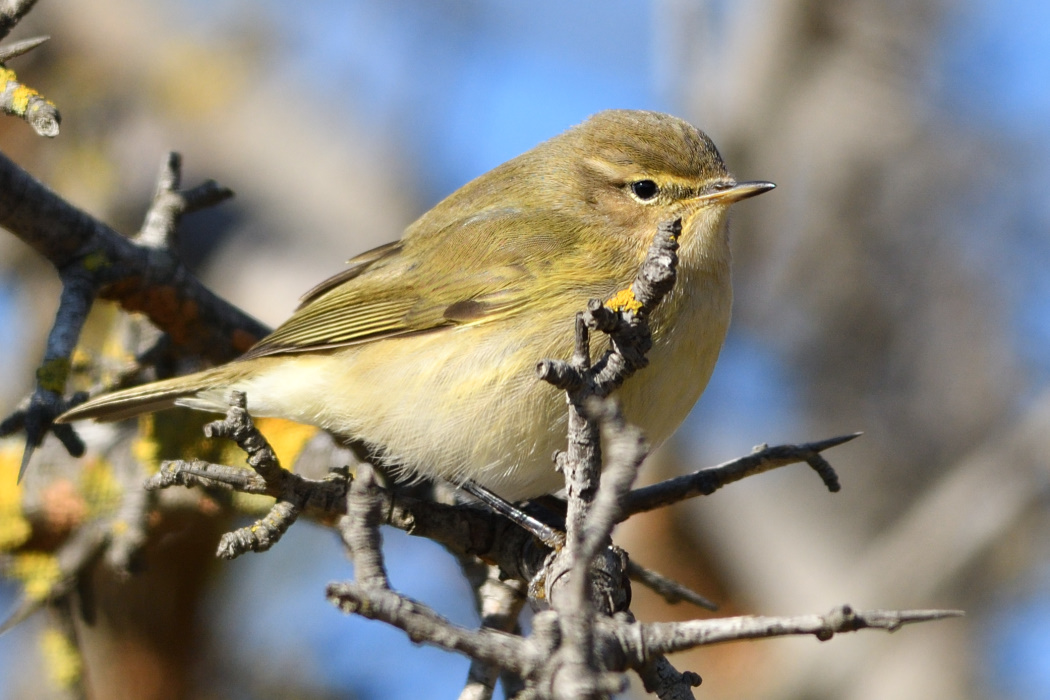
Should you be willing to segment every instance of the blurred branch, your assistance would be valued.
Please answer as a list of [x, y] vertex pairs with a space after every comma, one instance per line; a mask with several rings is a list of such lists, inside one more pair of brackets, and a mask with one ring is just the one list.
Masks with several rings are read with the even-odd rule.
[[[188, 353], [197, 354], [217, 363], [234, 359], [268, 331], [266, 327], [207, 289], [179, 262], [172, 251], [150, 239], [147, 244], [130, 240], [67, 202], [0, 153], [0, 225], [22, 240], [55, 266], [61, 275], [76, 272], [97, 291], [100, 298], [115, 301], [127, 311], [143, 313]], [[191, 211], [205, 203], [215, 203], [225, 197], [200, 194], [199, 190], [190, 190], [182, 211]], [[162, 209], [170, 206], [170, 190], [164, 189], [163, 182], [153, 206]], [[164, 217], [151, 208], [146, 221]], [[177, 170], [179, 166], [178, 159], [169, 157], [168, 163]]]
[[[526, 600], [526, 587], [519, 581], [501, 579], [499, 569], [475, 559], [482, 574], [478, 582], [471, 581], [478, 600], [481, 619], [481, 629], [489, 629], [500, 632], [513, 633], [518, 627], [518, 619]], [[506, 675], [510, 672], [495, 665], [472, 659], [465, 687], [458, 700], [488, 700], [492, 697], [496, 681], [503, 675], [504, 685], [509, 681]], [[505, 687], [505, 697], [513, 697], [513, 692]], [[516, 682], [523, 684], [520, 676], [514, 673]]]
[[[40, 136], [53, 137], [58, 135], [61, 118], [56, 106], [33, 89], [22, 84], [12, 70], [6, 67], [6, 61], [29, 52], [48, 40], [48, 37], [36, 37], [0, 47], [0, 82], [3, 86], [0, 92], [0, 111], [24, 119]], [[35, 4], [36, 0], [17, 0], [7, 3], [0, 11], [0, 39], [4, 38]]]
[[177, 260], [169, 246], [181, 214], [222, 201], [233, 193], [210, 182], [187, 192], [177, 191], [182, 163], [175, 153], [166, 157], [156, 195], [137, 240], [130, 240], [72, 206], [0, 153], [0, 224], [32, 247], [56, 267], [64, 288], [37, 377], [35, 392], [20, 410], [0, 423], [0, 436], [24, 428], [27, 440], [20, 475], [25, 472], [32, 452], [52, 428], [73, 456], [83, 454], [83, 445], [70, 426], [53, 424], [55, 417], [87, 397], [79, 394], [67, 400], [62, 395], [70, 369], [70, 359], [95, 297], [117, 301], [125, 310], [143, 312], [183, 350], [219, 363], [238, 356], [267, 331], [264, 326], [209, 291]]
[[105, 518], [82, 526], [52, 554], [40, 555], [27, 565], [23, 560], [21, 577], [25, 583], [21, 597], [14, 609], [0, 625], [0, 634], [4, 633], [47, 605], [64, 599], [75, 591], [90, 567], [104, 551], [111, 534], [111, 522]]
[[[0, 111], [24, 119], [40, 136], [53, 137], [58, 135], [61, 118], [56, 106], [33, 89], [21, 83], [14, 72], [6, 66], [6, 61], [27, 53], [47, 41], [49, 37], [36, 37], [0, 47], [0, 83], [3, 87], [0, 91]], [[7, 3], [0, 11], [0, 39], [6, 37], [9, 33], [33, 6], [37, 0], [16, 0]]]

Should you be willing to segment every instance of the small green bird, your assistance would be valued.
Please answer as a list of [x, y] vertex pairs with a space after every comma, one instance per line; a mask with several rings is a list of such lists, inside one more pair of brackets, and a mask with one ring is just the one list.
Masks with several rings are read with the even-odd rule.
[[575, 315], [591, 298], [608, 299], [631, 284], [661, 222], [681, 218], [678, 283], [650, 320], [654, 340], [648, 365], [618, 391], [627, 419], [643, 428], [652, 444], [660, 444], [679, 426], [706, 387], [727, 332], [732, 298], [727, 214], [730, 204], [774, 188], [772, 182], [735, 182], [709, 137], [682, 119], [656, 112], [611, 110], [599, 114], [468, 183], [410, 225], [401, 239], [352, 258], [347, 269], [307, 292], [295, 314], [240, 358], [223, 366], [94, 398], [61, 416], [62, 423], [82, 419], [117, 420], [178, 405], [223, 413], [229, 390], [246, 391], [249, 412], [311, 424], [374, 447], [388, 466], [456, 482], [469, 479], [512, 501], [554, 492], [564, 484], [550, 457], [565, 446], [567, 413], [563, 394], [535, 377], [535, 365], [544, 358], [569, 359], [573, 348]]

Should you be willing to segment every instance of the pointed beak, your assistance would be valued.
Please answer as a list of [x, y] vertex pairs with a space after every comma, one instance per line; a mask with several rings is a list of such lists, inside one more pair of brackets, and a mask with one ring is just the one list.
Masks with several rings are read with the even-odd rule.
[[753, 197], [773, 189], [777, 186], [773, 183], [766, 181], [748, 181], [734, 184], [726, 188], [701, 195], [692, 201], [705, 204], [714, 203], [728, 205], [749, 198]]

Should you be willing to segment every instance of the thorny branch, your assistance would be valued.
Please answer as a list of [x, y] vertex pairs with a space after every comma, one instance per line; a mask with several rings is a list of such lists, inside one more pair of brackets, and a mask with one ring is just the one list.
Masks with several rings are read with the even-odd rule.
[[[21, 83], [14, 72], [6, 66], [7, 62], [36, 48], [48, 40], [48, 37], [36, 37], [0, 47], [0, 112], [23, 118], [40, 136], [53, 137], [58, 135], [61, 118], [56, 106], [32, 88]], [[36, 0], [18, 0], [6, 4], [0, 11], [0, 39], [3, 39], [35, 4]]]
[[[586, 342], [578, 342], [576, 358], [568, 370], [551, 361], [552, 376], [573, 376], [574, 402], [581, 406], [580, 430], [604, 429], [607, 464], [603, 487], [586, 483], [578, 490], [593, 493], [575, 530], [569, 517], [567, 547], [555, 552], [487, 511], [468, 506], [446, 505], [407, 497], [376, 487], [367, 466], [359, 467], [356, 481], [347, 479], [347, 472], [334, 472], [324, 480], [309, 480], [284, 470], [244, 409], [245, 396], [234, 393], [227, 419], [209, 425], [209, 435], [229, 435], [247, 452], [253, 471], [197, 462], [168, 462], [150, 482], [150, 487], [201, 485], [275, 496], [279, 500], [267, 518], [224, 538], [223, 557], [271, 546], [295, 516], [303, 512], [318, 516], [344, 515], [340, 528], [353, 556], [359, 584], [333, 584], [328, 595], [344, 609], [375, 617], [404, 629], [411, 637], [470, 655], [476, 663], [466, 686], [475, 697], [487, 697], [496, 669], [510, 670], [525, 680], [524, 697], [604, 697], [622, 686], [616, 673], [635, 668], [649, 690], [663, 697], [689, 698], [699, 676], [678, 672], [658, 653], [669, 628], [637, 624], [626, 610], [629, 599], [627, 575], [649, 582], [664, 594], [706, 603], [701, 597], [631, 563], [621, 551], [608, 546], [610, 529], [633, 511], [709, 492], [746, 475], [805, 460], [850, 438], [839, 438], [806, 445], [765, 448], [749, 456], [687, 477], [630, 492], [630, 485], [647, 450], [642, 434], [624, 422], [615, 401], [592, 398], [621, 381], [606, 368], [638, 366], [638, 361], [615, 357], [618, 348], [632, 352], [620, 338], [593, 371], [587, 364]], [[524, 638], [488, 627], [476, 632], [456, 628], [428, 608], [387, 588], [377, 525], [387, 523], [441, 542], [462, 556], [482, 556], [505, 576], [531, 582], [534, 594], [540, 590], [552, 608], [531, 637]], [[664, 260], [674, 260], [665, 250], [674, 245], [674, 227], [665, 227], [655, 247]], [[702, 644], [732, 633], [718, 626], [703, 628]], [[623, 640], [640, 639], [649, 651], [643, 654]], [[609, 327], [636, 328], [645, 319], [619, 324], [604, 322]], [[577, 327], [583, 337], [590, 331], [587, 315]], [[597, 459], [601, 442], [595, 441], [586, 447]], [[596, 304], [590, 312], [603, 315]], [[657, 646], [647, 645], [650, 634]]]
[[142, 229], [135, 239], [128, 239], [69, 204], [0, 154], [0, 224], [30, 245], [55, 265], [64, 288], [37, 376], [36, 388], [19, 410], [0, 423], [0, 437], [25, 429], [26, 447], [20, 472], [24, 474], [32, 453], [50, 429], [74, 457], [83, 454], [83, 444], [69, 425], [54, 425], [54, 418], [86, 398], [84, 393], [65, 399], [62, 395], [72, 365], [70, 359], [87, 316], [96, 297], [118, 301], [127, 311], [142, 311], [185, 352], [219, 362], [234, 358], [265, 333], [266, 328], [203, 287], [176, 258], [168, 245], [174, 240], [175, 228], [182, 214], [218, 203], [233, 193], [210, 182], [185, 192], [177, 190], [182, 165], [177, 154], [170, 154], [162, 167], [160, 183]]
[[[553, 550], [501, 517], [470, 505], [449, 505], [418, 499], [377, 487], [367, 465], [358, 466], [356, 480], [345, 470], [332, 472], [326, 479], [313, 480], [285, 471], [246, 411], [245, 395], [233, 392], [227, 417], [206, 427], [209, 435], [231, 437], [246, 451], [251, 470], [199, 462], [168, 462], [148, 483], [148, 489], [193, 485], [274, 496], [278, 501], [264, 519], [224, 537], [219, 555], [229, 557], [270, 547], [300, 513], [326, 519], [341, 514], [340, 529], [353, 556], [358, 583], [331, 584], [328, 595], [341, 609], [388, 622], [404, 630], [412, 638], [466, 654], [475, 661], [462, 698], [489, 697], [496, 670], [511, 671], [526, 682], [518, 698], [607, 697], [623, 686], [619, 672], [635, 669], [647, 689], [663, 698], [690, 698], [700, 676], [676, 671], [662, 655], [663, 650], [726, 641], [738, 633], [749, 638], [766, 629], [768, 636], [879, 627], [886, 616], [861, 613], [859, 622], [803, 627], [794, 619], [751, 618], [657, 625], [636, 622], [630, 614], [628, 576], [647, 583], [667, 597], [710, 603], [691, 591], [629, 561], [624, 552], [608, 545], [612, 526], [639, 511], [710, 492], [732, 481], [799, 461], [816, 462], [821, 452], [856, 436], [847, 436], [799, 446], [765, 447], [744, 458], [633, 492], [629, 488], [647, 451], [643, 435], [625, 422], [615, 401], [594, 397], [619, 381], [607, 368], [638, 366], [638, 361], [615, 356], [618, 347], [633, 352], [620, 338], [602, 360], [588, 368], [586, 343], [578, 342], [573, 365], [550, 362], [551, 376], [571, 376], [582, 431], [603, 431], [607, 464], [601, 488], [586, 481], [576, 492], [592, 493], [589, 503], [578, 508], [579, 520], [567, 519], [567, 547]], [[552, 608], [535, 619], [533, 634], [525, 638], [489, 624], [476, 632], [456, 627], [420, 603], [389, 589], [383, 564], [378, 526], [385, 523], [438, 541], [462, 557], [481, 557], [504, 577], [530, 583], [532, 597], [545, 598]], [[903, 613], [902, 622], [936, 619], [949, 613]], [[673, 245], [673, 227], [653, 247], [669, 261], [662, 247]], [[586, 445], [586, 453], [600, 459], [600, 439]], [[589, 332], [588, 317], [581, 314], [578, 340]], [[828, 465], [818, 468], [827, 483], [837, 483]], [[635, 329], [641, 322], [607, 323], [607, 327]], [[568, 462], [571, 451], [558, 458], [564, 467]], [[589, 310], [601, 316], [598, 304]]]
[[633, 491], [627, 498], [624, 508], [624, 517], [666, 506], [700, 495], [710, 495], [720, 488], [730, 483], [777, 468], [804, 461], [808, 463], [821, 477], [830, 492], [836, 492], [841, 489], [835, 472], [821, 454], [825, 450], [845, 443], [859, 437], [860, 432], [819, 441], [800, 445], [759, 446], [749, 455]]
[[[61, 545], [56, 554], [57, 572], [48, 575], [52, 582], [45, 589], [24, 591], [15, 607], [0, 624], [0, 634], [14, 627], [37, 611], [50, 604], [64, 599], [75, 590], [81, 579], [104, 551], [112, 533], [111, 523], [105, 519], [87, 524], [75, 531], [71, 537]], [[0, 573], [6, 568], [4, 559], [0, 557]]]
[[[247, 453], [250, 470], [198, 461], [166, 463], [146, 484], [147, 491], [125, 495], [116, 516], [81, 527], [57, 552], [58, 578], [41, 594], [27, 597], [0, 629], [5, 630], [47, 603], [65, 605], [78, 580], [100, 556], [127, 572], [146, 537], [147, 492], [176, 485], [270, 495], [277, 500], [265, 518], [223, 537], [218, 555], [228, 558], [271, 547], [300, 514], [337, 522], [355, 563], [356, 582], [330, 584], [327, 596], [342, 609], [395, 625], [414, 639], [466, 654], [474, 660], [462, 699], [489, 699], [499, 671], [512, 672], [524, 683], [515, 698], [605, 698], [623, 687], [622, 671], [636, 670], [648, 691], [666, 700], [691, 698], [700, 676], [676, 671], [662, 654], [732, 640], [808, 633], [824, 641], [837, 633], [872, 628], [893, 631], [905, 624], [955, 616], [959, 611], [855, 611], [844, 605], [828, 614], [784, 618], [742, 617], [672, 623], [638, 623], [630, 612], [629, 576], [668, 597], [711, 607], [706, 599], [632, 561], [610, 542], [613, 527], [630, 515], [712, 492], [733, 481], [802, 460], [811, 465], [832, 492], [838, 490], [837, 477], [820, 452], [857, 436], [853, 435], [798, 446], [762, 447], [746, 457], [632, 492], [630, 487], [649, 449], [641, 432], [626, 423], [612, 395], [633, 372], [645, 366], [651, 342], [647, 318], [675, 283], [679, 221], [660, 226], [645, 262], [627, 293], [631, 304], [593, 302], [577, 317], [575, 350], [570, 361], [545, 360], [537, 367], [539, 378], [567, 391], [570, 412], [567, 450], [556, 459], [566, 475], [567, 505], [565, 547], [553, 536], [544, 545], [504, 518], [473, 506], [436, 503], [378, 487], [368, 464], [334, 471], [318, 481], [286, 471], [247, 413], [245, 395], [233, 393], [226, 418], [206, 426], [208, 437], [230, 437]], [[115, 300], [129, 311], [143, 311], [180, 351], [220, 363], [238, 355], [267, 329], [204, 288], [179, 262], [172, 251], [181, 215], [226, 200], [232, 193], [210, 181], [190, 190], [180, 190], [180, 158], [172, 153], [164, 161], [153, 203], [137, 236], [129, 240], [70, 205], [0, 154], [0, 223], [54, 264], [64, 287], [33, 395], [0, 425], [0, 436], [25, 429], [28, 444], [22, 467], [48, 430], [54, 431], [72, 455], [83, 452], [83, 444], [69, 426], [52, 426], [53, 418], [85, 397], [63, 398], [71, 354], [95, 297]], [[381, 550], [380, 523], [436, 540], [486, 572], [475, 584], [484, 618], [481, 630], [464, 629], [389, 588]], [[43, 43], [34, 39], [0, 47], [0, 109], [28, 120], [41, 135], [58, 133], [59, 114], [51, 103], [19, 83], [5, 62]], [[514, 633], [526, 583], [534, 604], [544, 599], [551, 608], [536, 614], [530, 636]], [[0, 11], [1, 39], [33, 5], [35, 0], [21, 0]], [[593, 364], [590, 355], [590, 332], [607, 333], [610, 348]]]

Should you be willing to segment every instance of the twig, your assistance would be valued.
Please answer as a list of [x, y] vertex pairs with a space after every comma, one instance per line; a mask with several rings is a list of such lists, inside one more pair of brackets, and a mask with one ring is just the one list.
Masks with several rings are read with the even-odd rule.
[[[577, 317], [574, 355], [569, 363], [545, 360], [536, 367], [540, 378], [566, 391], [569, 405], [568, 450], [557, 459], [565, 474], [567, 499], [567, 547], [556, 553], [547, 567], [546, 591], [548, 600], [560, 616], [564, 644], [539, 683], [553, 687], [557, 698], [603, 698], [618, 690], [624, 681], [602, 671], [595, 657], [594, 623], [598, 612], [609, 615], [625, 606], [630, 597], [625, 575], [626, 558], [608, 547], [610, 533], [621, 512], [621, 504], [648, 450], [640, 431], [625, 424], [617, 406], [600, 402], [647, 362], [645, 355], [652, 343], [647, 318], [673, 286], [676, 278], [678, 238], [681, 220], [661, 224], [639, 273], [628, 291], [627, 300], [614, 308], [595, 300]], [[601, 330], [609, 335], [610, 347], [596, 363], [590, 364], [589, 329]], [[599, 489], [602, 460], [599, 424], [609, 424], [610, 450], [615, 443], [617, 453], [610, 455], [604, 487]]]
[[[14, 72], [5, 65], [8, 60], [24, 54], [44, 43], [49, 37], [36, 37], [0, 47], [0, 111], [24, 119], [39, 135], [51, 138], [58, 135], [61, 117], [55, 105], [35, 90], [21, 83]], [[0, 12], [0, 39], [4, 38], [34, 5], [36, 0], [22, 0], [8, 3]]]
[[26, 619], [46, 605], [67, 596], [75, 590], [79, 579], [90, 565], [102, 552], [109, 541], [111, 530], [108, 521], [95, 521], [81, 527], [53, 554], [55, 571], [41, 578], [43, 589], [36, 586], [30, 595], [24, 592], [14, 609], [0, 625], [0, 635]]
[[355, 580], [365, 587], [387, 589], [389, 585], [381, 551], [381, 538], [379, 526], [383, 518], [383, 501], [371, 465], [361, 463], [357, 468], [357, 473], [350, 484], [347, 500], [347, 515], [342, 519], [340, 530], [353, 558]]
[[144, 484], [145, 490], [157, 490], [178, 486], [190, 488], [197, 486], [207, 489], [216, 489], [240, 492], [253, 495], [273, 495], [265, 481], [258, 474], [243, 468], [209, 463], [201, 460], [174, 460], [163, 462], [158, 472], [147, 479]]
[[203, 431], [208, 438], [225, 437], [232, 439], [247, 455], [247, 463], [255, 472], [198, 461], [186, 462], [180, 461], [164, 462], [159, 473], [148, 479], [144, 487], [149, 490], [166, 488], [174, 485], [215, 487], [274, 496], [276, 501], [267, 514], [251, 525], [225, 534], [221, 538], [217, 553], [221, 558], [232, 559], [248, 551], [263, 552], [273, 546], [305, 509], [312, 507], [331, 512], [335, 510], [334, 502], [345, 498], [345, 486], [335, 486], [327, 480], [316, 482], [299, 477], [282, 468], [274, 451], [266, 439], [256, 427], [246, 409], [246, 394], [234, 391], [230, 394], [228, 411], [225, 419], [207, 424]]
[[[483, 578], [476, 587], [481, 617], [481, 628], [505, 632], [513, 632], [517, 626], [518, 618], [526, 599], [523, 582], [511, 580], [504, 581], [499, 578], [499, 569], [481, 563]], [[486, 663], [477, 659], [472, 659], [466, 684], [458, 700], [490, 700], [493, 694], [495, 685], [503, 669], [495, 665]], [[511, 693], [505, 688], [505, 696], [510, 697]]]
[[684, 601], [711, 611], [715, 611], [719, 608], [714, 602], [675, 581], [641, 565], [632, 559], [628, 562], [627, 573], [631, 580], [640, 583], [658, 594], [669, 604], [676, 604]]
[[171, 151], [162, 162], [153, 201], [136, 240], [143, 245], [156, 249], [171, 251], [176, 247], [175, 239], [181, 217], [185, 214], [218, 204], [234, 196], [232, 189], [219, 186], [214, 180], [209, 180], [190, 190], [179, 190], [181, 179], [181, 154]]
[[86, 399], [86, 394], [78, 393], [68, 400], [62, 396], [71, 366], [71, 357], [97, 290], [92, 280], [80, 269], [70, 268], [59, 272], [63, 285], [58, 309], [47, 340], [43, 359], [36, 372], [36, 386], [27, 406], [8, 417], [0, 426], [0, 436], [12, 433], [21, 427], [26, 433], [26, 443], [18, 478], [19, 482], [24, 475], [34, 450], [39, 446], [50, 429], [72, 456], [79, 457], [83, 455], [86, 446], [70, 425], [55, 425], [53, 420], [65, 411]]
[[799, 445], [759, 446], [752, 454], [688, 474], [635, 490], [628, 495], [625, 505], [625, 517], [665, 506], [700, 495], [710, 495], [723, 486], [747, 477], [799, 462], [807, 462], [821, 477], [829, 491], [836, 492], [840, 489], [837, 475], [820, 453], [835, 446], [843, 444], [857, 438], [863, 433], [855, 433]]
[[272, 547], [299, 516], [305, 505], [302, 493], [290, 485], [290, 473], [283, 469], [272, 447], [255, 425], [247, 411], [246, 393], [235, 391], [230, 393], [228, 413], [224, 419], [207, 424], [204, 428], [205, 436], [210, 438], [223, 437], [232, 439], [247, 454], [247, 463], [266, 484], [268, 489], [278, 493], [277, 500], [266, 515], [251, 525], [223, 535], [218, 548], [218, 556], [227, 559], [233, 559], [248, 551], [262, 552]]
[[790, 617], [773, 617], [747, 616], [668, 623], [641, 623], [641, 639], [644, 644], [644, 653], [671, 653], [696, 647], [739, 640], [799, 635], [812, 635], [821, 641], [827, 641], [836, 634], [870, 628], [893, 632], [905, 625], [962, 616], [964, 612], [960, 610], [907, 610], [901, 611], [879, 610], [856, 611], [846, 604], [824, 615], [813, 614]]
[[423, 642], [461, 653], [499, 667], [513, 670], [523, 676], [529, 676], [539, 660], [535, 657], [533, 647], [517, 636], [489, 629], [469, 630], [453, 624], [426, 606], [388, 589], [367, 588], [357, 582], [331, 583], [327, 589], [327, 598], [344, 612], [357, 614], [370, 619], [383, 621], [403, 630], [413, 642]]
[[43, 637], [43, 654], [51, 676], [56, 685], [63, 690], [62, 696], [64, 700], [86, 700], [89, 696], [84, 670], [84, 662], [74, 617], [72, 596], [66, 596], [50, 604], [50, 624]]
[[691, 688], [701, 686], [702, 678], [697, 673], [690, 671], [678, 672], [664, 655], [654, 655], [650, 661], [635, 669], [643, 682], [643, 686], [647, 692], [654, 693], [662, 700], [696, 700]]
[[[155, 500], [147, 489], [130, 487], [122, 491], [120, 505], [110, 524], [111, 536], [105, 555], [107, 564], [120, 575], [126, 576], [140, 569], [140, 556], [148, 538], [147, 523], [150, 511], [155, 504]], [[128, 477], [121, 479], [122, 483], [129, 485], [140, 483], [144, 469], [140, 460], [126, 460], [126, 469], [134, 470]]]
[[[70, 425], [53, 425], [54, 418], [86, 398], [81, 393], [67, 400], [61, 397], [70, 371], [70, 358], [95, 297], [118, 300], [128, 311], [142, 311], [183, 350], [219, 362], [234, 358], [265, 333], [266, 328], [205, 289], [164, 246], [170, 235], [150, 234], [144, 243], [129, 240], [67, 203], [0, 153], [0, 225], [22, 239], [55, 265], [64, 288], [37, 376], [37, 387], [25, 406], [0, 423], [0, 436], [24, 428], [28, 440], [21, 471], [25, 471], [32, 452], [50, 429], [74, 457], [83, 453], [83, 444]], [[169, 156], [154, 203], [146, 219], [162, 222], [144, 227], [147, 231], [160, 230], [163, 222], [177, 222], [177, 213], [220, 201], [231, 193], [206, 183], [203, 190], [180, 193], [172, 191], [179, 179], [179, 158]]]

